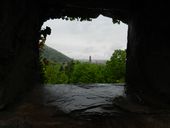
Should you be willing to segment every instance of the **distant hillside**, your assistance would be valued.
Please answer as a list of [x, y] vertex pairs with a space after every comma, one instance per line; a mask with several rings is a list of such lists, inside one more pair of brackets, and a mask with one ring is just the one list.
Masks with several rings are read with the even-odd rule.
[[46, 45], [44, 45], [44, 49], [45, 50], [41, 51], [42, 58], [43, 57], [50, 61], [62, 63], [63, 62], [68, 62], [72, 60], [72, 59], [60, 52]]

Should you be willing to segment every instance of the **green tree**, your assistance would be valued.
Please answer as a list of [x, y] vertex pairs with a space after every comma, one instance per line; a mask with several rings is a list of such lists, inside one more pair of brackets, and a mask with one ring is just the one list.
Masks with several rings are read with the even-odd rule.
[[61, 68], [61, 64], [57, 63], [55, 63], [49, 62], [49, 63], [48, 65], [44, 65], [44, 71], [45, 83], [52, 84], [64, 84], [68, 83], [68, 77], [65, 73], [65, 72], [60, 70]]
[[68, 62], [65, 68], [65, 73], [68, 77], [68, 83], [72, 82], [71, 81], [71, 76], [74, 70], [74, 66], [80, 62], [77, 62], [73, 60], [69, 61], [71, 62]]
[[59, 73], [60, 65], [58, 64], [53, 64], [51, 63], [47, 65], [44, 65], [44, 71], [45, 83], [54, 84], [58, 83], [58, 78], [56, 77], [59, 77]]
[[73, 61], [66, 63], [62, 63], [62, 64], [54, 62], [48, 61], [45, 59], [43, 59], [43, 68], [45, 80], [46, 80], [45, 83], [52, 84], [59, 84], [78, 83], [120, 83], [125, 82], [125, 68], [126, 54], [125, 50], [115, 50], [111, 57], [109, 61], [106, 62], [106, 65], [104, 64], [85, 63], [81, 63], [78, 61]]
[[115, 50], [111, 57], [109, 61], [107, 61], [106, 66], [106, 76], [107, 82], [112, 83], [116, 83], [125, 82], [125, 70], [126, 66], [125, 68], [126, 58], [126, 51], [124, 50]]
[[103, 72], [105, 70], [101, 70], [103, 67], [101, 65], [88, 63], [79, 63], [75, 65], [74, 68], [73, 72], [71, 76], [71, 82], [74, 83], [103, 83], [104, 81]]
[[105, 69], [106, 66], [103, 64], [95, 64], [96, 66], [95, 75], [96, 83], [106, 83], [105, 75], [105, 71], [106, 67]]

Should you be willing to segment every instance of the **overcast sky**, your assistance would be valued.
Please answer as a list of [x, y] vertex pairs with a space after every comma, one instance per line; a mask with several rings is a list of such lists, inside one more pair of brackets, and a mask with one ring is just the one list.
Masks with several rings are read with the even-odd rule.
[[102, 16], [100, 16], [96, 19], [91, 20], [93, 21], [82, 21], [84, 22], [76, 21], [69, 21], [58, 19], [54, 20], [50, 20], [44, 23], [43, 28], [47, 26], [51, 27], [52, 31], [51, 35], [47, 36], [46, 44], [51, 47], [63, 53], [71, 58], [76, 59], [88, 59], [90, 55], [93, 59], [110, 59], [111, 56], [115, 49], [125, 49], [127, 44], [127, 25], [122, 23], [121, 21], [121, 24], [113, 24], [111, 18], [109, 18]]

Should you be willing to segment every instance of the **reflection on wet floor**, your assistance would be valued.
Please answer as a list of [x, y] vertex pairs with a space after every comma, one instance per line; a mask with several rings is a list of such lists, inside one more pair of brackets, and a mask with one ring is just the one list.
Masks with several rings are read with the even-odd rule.
[[119, 84], [120, 85], [106, 84], [91, 84], [89, 85], [58, 85], [46, 86], [44, 89], [44, 93], [46, 105], [55, 106], [56, 106], [62, 111], [65, 113], [75, 113], [75, 112], [80, 114], [102, 114], [106, 113], [111, 114], [113, 110], [109, 108], [113, 108], [112, 103], [113, 99], [116, 97], [124, 95], [124, 86]]

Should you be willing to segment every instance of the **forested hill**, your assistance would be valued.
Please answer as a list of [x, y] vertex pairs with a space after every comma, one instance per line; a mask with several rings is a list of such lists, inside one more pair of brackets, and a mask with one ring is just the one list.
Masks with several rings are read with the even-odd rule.
[[41, 53], [42, 57], [45, 58], [50, 61], [62, 63], [64, 62], [68, 62], [72, 60], [72, 59], [60, 52], [46, 45], [44, 45], [44, 47]]

